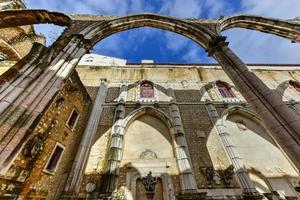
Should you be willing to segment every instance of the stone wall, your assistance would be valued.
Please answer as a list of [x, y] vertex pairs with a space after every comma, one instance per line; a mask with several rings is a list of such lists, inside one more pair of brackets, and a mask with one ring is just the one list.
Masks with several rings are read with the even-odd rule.
[[[0, 192], [0, 196], [10, 196], [20, 195], [20, 198], [31, 199], [39, 198], [44, 199], [53, 199], [57, 193], [62, 191], [64, 183], [71, 168], [73, 160], [83, 132], [84, 130], [91, 104], [91, 100], [79, 79], [77, 73], [74, 73], [66, 83], [62, 90], [58, 93], [46, 110], [33, 130], [29, 132], [31, 138], [27, 144], [20, 153], [17, 158], [4, 177], [0, 179], [0, 183], [1, 187]], [[63, 145], [65, 149], [56, 171], [52, 174], [48, 173], [44, 170], [51, 154], [54, 148], [57, 143]], [[66, 126], [67, 122], [71, 113], [74, 108], [80, 113], [79, 118], [73, 131]]]
[[[96, 135], [89, 156], [81, 185], [79, 197], [98, 196], [107, 166], [108, 150], [111, 138], [111, 130], [114, 124], [116, 108], [121, 84], [124, 83], [128, 85], [125, 106], [125, 117], [129, 117], [131, 113], [144, 106], [149, 106], [159, 110], [167, 117], [171, 117], [170, 108], [172, 98], [178, 107], [188, 148], [188, 156], [191, 161], [192, 172], [199, 190], [214, 189], [234, 189], [239, 188], [238, 179], [232, 180], [230, 186], [226, 185], [224, 181], [209, 183], [204, 169], [212, 168], [220, 174], [231, 164], [227, 151], [221, 139], [220, 134], [207, 109], [207, 104], [210, 100], [221, 118], [227, 109], [233, 106], [241, 106], [245, 108], [249, 108], [242, 97], [232, 102], [225, 102], [218, 95], [217, 88], [211, 88], [216, 98], [202, 90], [206, 84], [219, 80], [218, 78], [232, 85], [232, 83], [221, 69], [193, 68], [186, 70], [178, 67], [162, 68], [157, 67], [137, 68], [132, 69], [128, 67], [124, 69], [119, 67], [105, 68], [94, 68], [90, 71], [88, 67], [82, 68], [78, 67], [78, 78], [75, 72], [49, 106], [32, 132], [31, 141], [41, 133], [45, 136], [42, 144], [43, 148], [34, 158], [24, 156], [22, 151], [4, 178], [0, 179], [0, 196], [21, 194], [22, 198], [44, 198], [52, 199], [59, 196], [62, 191], [73, 161], [82, 134], [88, 117], [90, 113], [91, 101], [95, 98], [101, 79], [106, 79], [108, 83], [108, 89]], [[289, 71], [285, 72], [253, 70], [260, 78], [264, 80], [270, 88], [275, 89], [276, 84], [300, 77], [299, 71]], [[137, 89], [139, 81], [148, 79], [154, 83], [158, 97], [156, 101], [144, 103], [137, 101]], [[65, 147], [63, 157], [55, 174], [44, 173], [44, 168], [57, 141]], [[135, 174], [141, 170], [121, 165], [118, 180], [118, 187], [122, 192], [127, 183], [128, 174]], [[80, 118], [74, 132], [67, 128], [65, 124], [74, 106], [80, 112]], [[175, 195], [181, 194], [182, 185], [179, 173], [173, 170], [171, 174]], [[297, 101], [299, 95], [292, 87], [287, 87], [285, 97], [289, 96]], [[97, 183], [93, 193], [86, 192], [88, 183]], [[294, 175], [289, 181], [294, 184], [299, 179]], [[146, 126], [140, 130], [128, 131], [135, 132], [138, 137], [140, 131], [146, 130]], [[125, 146], [129, 147], [136, 144], [129, 144], [125, 137]], [[246, 145], [245, 141], [238, 140], [239, 145]], [[138, 138], [141, 143], [146, 139]], [[174, 91], [174, 99], [170, 90]], [[174, 121], [173, 127], [179, 123]], [[235, 130], [231, 127], [228, 132]], [[169, 120], [165, 119], [165, 123]]]
[[[197, 68], [193, 67], [186, 69], [182, 67], [167, 66], [167, 67], [149, 66], [131, 67], [116, 67], [108, 68], [104, 67], [94, 68], [90, 71], [88, 67], [82, 67], [76, 68], [83, 83], [89, 87], [97, 87], [97, 83], [102, 79], [107, 79], [110, 85], [108, 91], [103, 112], [101, 117], [97, 135], [97, 139], [94, 144], [89, 158], [89, 162], [81, 189], [81, 196], [86, 197], [85, 187], [88, 182], [97, 182], [95, 192], [99, 192], [106, 163], [108, 147], [110, 140], [111, 128], [113, 124], [114, 112], [116, 108], [120, 84], [125, 83], [128, 85], [125, 106], [125, 117], [129, 117], [131, 113], [144, 106], [151, 106], [162, 111], [166, 116], [170, 117], [170, 112], [169, 110], [171, 97], [168, 88], [171, 88], [174, 92], [176, 102], [179, 110], [191, 160], [193, 174], [196, 180], [198, 189], [214, 188], [226, 193], [225, 188], [231, 188], [231, 192], [240, 187], [238, 183], [239, 179], [232, 179], [229, 187], [222, 179], [218, 182], [209, 182], [205, 173], [205, 169], [212, 167], [222, 177], [224, 172], [232, 162], [224, 144], [220, 137], [220, 134], [207, 109], [207, 102], [211, 100], [219, 117], [223, 116], [225, 111], [233, 106], [241, 106], [250, 110], [250, 106], [246, 104], [244, 99], [236, 89], [231, 81], [222, 70], [217, 67], [201, 67]], [[286, 72], [264, 69], [266, 70], [253, 70], [256, 75], [265, 81], [270, 88], [275, 89], [274, 86], [288, 80], [292, 80], [296, 78], [300, 75], [299, 71]], [[138, 88], [140, 80], [149, 80], [153, 82], [158, 95], [157, 101], [147, 103], [137, 102]], [[237, 96], [235, 100], [229, 102], [223, 99], [215, 86], [211, 87], [208, 92], [204, 89], [206, 85], [219, 80], [228, 83]], [[118, 189], [124, 188], [128, 182], [128, 174], [134, 174], [141, 171], [131, 167], [124, 166], [120, 166], [120, 170], [118, 178]], [[180, 177], [177, 175], [172, 176], [175, 194], [180, 194], [181, 190]], [[287, 96], [292, 94], [291, 98], [298, 99], [299, 94], [291, 88], [287, 88]], [[247, 145], [247, 141], [240, 141], [238, 145]], [[136, 145], [136, 142], [131, 144], [125, 144], [125, 146]], [[145, 140], [139, 137], [138, 141], [142, 142]]]

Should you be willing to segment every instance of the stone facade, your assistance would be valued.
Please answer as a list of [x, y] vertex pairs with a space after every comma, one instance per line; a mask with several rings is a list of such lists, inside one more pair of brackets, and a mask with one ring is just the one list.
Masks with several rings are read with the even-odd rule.
[[[179, 65], [137, 64], [123, 66], [99, 67], [79, 66], [43, 113], [30, 133], [27, 144], [41, 143], [36, 154], [29, 156], [25, 153], [26, 145], [1, 180], [1, 195], [7, 198], [32, 199], [67, 199], [75, 196], [66, 189], [71, 182], [70, 176], [73, 172], [75, 163], [83, 163], [82, 173], [78, 170], [75, 187], [78, 192], [76, 197], [84, 199], [104, 199], [111, 195], [117, 199], [144, 199], [143, 186], [141, 181], [150, 170], [159, 181], [156, 198], [161, 199], [225, 199], [229, 196], [236, 199], [245, 198], [249, 192], [257, 198], [264, 198], [260, 195], [286, 196], [286, 198], [298, 198], [293, 188], [299, 181], [299, 172], [289, 160], [265, 128], [261, 121], [224, 72], [218, 65]], [[285, 103], [297, 110], [300, 99], [299, 91], [291, 85], [285, 85], [300, 75], [300, 66], [296, 65], [285, 66], [273, 65], [269, 66], [259, 65], [252, 65], [248, 67], [275, 92], [280, 93]], [[82, 134], [86, 134], [91, 118], [91, 101], [95, 101], [93, 109], [102, 108], [98, 115], [99, 121], [92, 125], [97, 127], [92, 137], [86, 135], [91, 145], [90, 149], [84, 150], [81, 146], [84, 140]], [[65, 148], [57, 169], [54, 173], [50, 173], [45, 169], [58, 142]], [[141, 90], [140, 85], [144, 79], [153, 83], [155, 97], [155, 101], [140, 101]], [[66, 124], [74, 107], [81, 114], [74, 130], [70, 130]], [[218, 81], [224, 82], [233, 93], [234, 97], [223, 97], [218, 87]], [[114, 148], [120, 148], [120, 158], [113, 166], [111, 161]], [[76, 161], [81, 148], [86, 161]], [[227, 176], [226, 173], [232, 164], [236, 175]], [[113, 135], [119, 133], [117, 144]], [[113, 179], [110, 171], [114, 167]], [[272, 158], [267, 162], [263, 161]], [[95, 103], [100, 100], [100, 104]]]
[[[126, 64], [126, 66], [98, 67], [93, 66], [91, 71], [88, 66], [78, 66], [77, 70], [82, 82], [87, 88], [98, 87], [100, 80], [106, 80], [108, 88], [97, 133], [97, 138], [92, 146], [83, 178], [79, 194], [80, 198], [96, 198], [104, 194], [101, 185], [108, 184], [107, 180], [108, 161], [111, 155], [110, 149], [114, 130], [121, 128], [122, 142], [120, 146], [122, 150], [122, 155], [117, 165], [117, 179], [115, 189], [112, 194], [117, 196], [123, 194], [128, 199], [142, 198], [138, 184], [139, 177], [145, 176], [150, 169], [157, 177], [163, 177], [168, 186], [162, 185], [157, 187], [172, 187], [170, 197], [163, 196], [164, 199], [172, 199], [172, 195], [180, 199], [216, 198], [224, 198], [228, 196], [233, 196], [237, 199], [246, 196], [245, 191], [249, 191], [258, 197], [263, 194], [267, 196], [276, 190], [280, 193], [284, 192], [287, 198], [298, 197], [292, 186], [297, 184], [299, 177], [299, 172], [282, 152], [279, 147], [269, 134], [260, 120], [253, 112], [245, 100], [221, 68], [217, 65], [177, 65]], [[283, 90], [278, 89], [281, 83], [292, 80], [299, 75], [300, 67], [296, 65], [287, 66], [273, 65], [269, 66], [259, 65], [252, 65], [248, 67], [274, 91], [284, 93], [283, 99], [286, 104], [294, 107], [300, 99], [299, 92], [290, 85]], [[144, 79], [152, 82], [157, 96], [156, 100], [151, 102], [139, 102], [140, 84]], [[178, 158], [177, 151], [179, 142], [187, 145], [181, 154], [182, 158], [187, 157], [193, 179], [180, 176], [181, 162], [173, 162]], [[235, 97], [223, 97], [216, 84], [217, 80], [227, 83], [229, 89], [234, 93]], [[124, 92], [126, 93], [123, 104], [125, 111], [121, 122], [115, 121], [118, 115], [119, 101]], [[236, 174], [230, 181], [230, 185], [224, 180], [225, 172], [231, 164], [235, 167]], [[165, 162], [171, 165], [164, 169], [162, 161], [168, 157], [166, 153], [168, 148], [174, 151], [171, 159]], [[194, 178], [197, 188], [181, 193], [191, 182]], [[213, 180], [207, 178], [208, 169], [213, 169], [215, 176]], [[148, 152], [150, 161], [139, 156], [144, 152]], [[275, 156], [267, 163], [262, 160], [269, 158], [268, 154]], [[120, 87], [124, 84], [128, 86], [122, 92]], [[171, 174], [170, 181], [164, 174]], [[87, 187], [95, 184], [92, 191]], [[262, 152], [268, 152], [265, 156], [261, 158]], [[176, 109], [173, 108], [172, 104], [176, 104]], [[178, 115], [173, 112], [178, 109]], [[223, 134], [229, 135], [223, 139]], [[261, 147], [255, 145], [261, 142]], [[163, 117], [157, 113], [163, 113]], [[257, 151], [258, 147], [263, 149]], [[222, 77], [221, 81], [218, 77]], [[226, 143], [230, 140], [230, 144]]]
[[[0, 12], [0, 27], [15, 34], [17, 28], [38, 23], [49, 23], [68, 27], [51, 47], [34, 44], [30, 53], [18, 62], [0, 77], [0, 165], [1, 185], [0, 196], [7, 199], [172, 199], [297, 199], [300, 195], [294, 190], [299, 181], [300, 157], [300, 146], [299, 65], [246, 65], [230, 49], [221, 34], [222, 30], [237, 27], [267, 32], [299, 43], [299, 19], [289, 20], [268, 19], [263, 17], [238, 15], [215, 20], [199, 19], [180, 19], [152, 14], [139, 14], [122, 17], [106, 16], [71, 15], [43, 10], [8, 10]], [[113, 33], [143, 26], [148, 26], [176, 32], [194, 40], [208, 52], [219, 64], [127, 64], [122, 60], [106, 58], [105, 65], [78, 65], [81, 58], [100, 40]], [[26, 37], [8, 38], [2, 45], [10, 57], [7, 68], [21, 57], [7, 42], [19, 42]], [[9, 5], [23, 5], [17, 3], [10, 1]]]
[[[77, 147], [81, 139], [89, 113], [92, 102], [90, 98], [76, 73], [74, 73], [66, 83], [65, 85], [52, 101], [48, 107], [43, 113], [41, 117], [33, 129], [28, 132], [30, 135], [25, 146], [9, 169], [5, 176], [1, 177], [0, 182], [1, 187], [0, 196], [7, 199], [14, 199], [18, 197], [21, 199], [54, 199], [58, 197], [63, 190], [63, 186], [70, 171], [77, 149]], [[57, 143], [61, 144], [65, 148], [62, 157], [55, 172], [51, 173], [44, 170]], [[79, 112], [79, 117], [73, 130], [67, 126], [68, 119], [74, 108]]]

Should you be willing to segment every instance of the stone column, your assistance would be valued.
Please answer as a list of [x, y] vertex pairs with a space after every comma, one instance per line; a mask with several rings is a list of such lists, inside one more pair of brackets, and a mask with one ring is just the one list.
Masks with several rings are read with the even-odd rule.
[[79, 146], [77, 152], [74, 162], [65, 187], [65, 192], [70, 193], [77, 194], [79, 191], [80, 186], [84, 171], [88, 158], [89, 153], [96, 134], [100, 119], [103, 108], [103, 104], [105, 100], [105, 98], [107, 94], [107, 86], [105, 82], [101, 80], [100, 87], [99, 87], [93, 107], [83, 135]]
[[118, 98], [118, 103], [115, 112], [115, 122], [112, 128], [108, 156], [108, 161], [106, 173], [103, 178], [103, 181], [101, 187], [101, 193], [111, 193], [115, 190], [117, 182], [119, 171], [119, 165], [122, 159], [122, 157], [124, 146], [123, 120], [125, 116], [125, 104], [127, 93], [127, 85], [123, 83], [122, 82], [120, 89], [119, 97]]
[[42, 56], [44, 62], [32, 63], [35, 65], [29, 67], [32, 71], [25, 76], [20, 76], [13, 81], [8, 87], [1, 91], [0, 108], [0, 137], [1, 142], [0, 147], [0, 175], [4, 175], [30, 137], [31, 135], [26, 133], [49, 104], [53, 98], [62, 87], [65, 79], [70, 76], [79, 61], [81, 57], [86, 51], [80, 39], [72, 38], [68, 45], [54, 59], [52, 48], [50, 53]]
[[238, 89], [260, 117], [270, 132], [272, 136], [289, 157], [298, 169], [300, 169], [300, 122], [299, 124], [300, 114], [295, 111], [282, 102], [281, 98], [277, 93], [270, 90], [254, 73], [250, 72], [245, 64], [227, 47], [227, 43], [224, 42], [224, 38], [219, 37], [210, 43], [211, 47], [208, 51], [209, 55], [213, 56], [219, 63]]
[[231, 162], [235, 169], [236, 174], [240, 185], [243, 190], [245, 195], [250, 196], [260, 196], [258, 192], [256, 191], [255, 187], [250, 178], [243, 162], [240, 156], [239, 155], [235, 145], [231, 142], [230, 136], [225, 126], [221, 123], [220, 122], [220, 118], [217, 111], [215, 107], [211, 102], [207, 101], [206, 102], [206, 108], [211, 119], [211, 120], [215, 126], [218, 133], [223, 144], [225, 148], [225, 150]]
[[169, 107], [171, 120], [174, 130], [174, 135], [176, 144], [175, 145], [175, 152], [178, 166], [180, 175], [180, 179], [181, 187], [184, 192], [187, 192], [193, 190], [197, 190], [197, 186], [195, 178], [193, 174], [192, 165], [190, 154], [188, 148], [187, 142], [185, 136], [184, 129], [182, 123], [180, 114], [179, 109], [176, 103], [175, 96], [174, 92], [172, 88], [168, 88], [168, 96], [171, 98]]

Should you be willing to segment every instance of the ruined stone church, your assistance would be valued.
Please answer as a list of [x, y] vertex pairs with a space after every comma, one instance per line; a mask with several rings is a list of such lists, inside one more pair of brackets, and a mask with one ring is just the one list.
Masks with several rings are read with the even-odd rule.
[[[180, 19], [152, 14], [140, 14], [121, 17], [88, 15], [71, 15], [43, 10], [26, 10], [21, 1], [0, 1], [0, 161], [0, 199], [37, 200], [78, 199], [149, 200], [230, 200], [234, 199], [247, 200], [277, 200], [281, 199], [294, 200], [300, 199], [300, 64], [245, 64], [228, 46], [222, 34], [223, 30], [237, 27], [270, 33], [300, 43], [300, 19], [284, 20], [242, 15], [213, 19]], [[131, 63], [121, 59], [90, 53], [90, 49], [105, 37], [121, 31], [146, 26], [162, 29], [180, 34], [195, 41], [216, 60], [218, 64], [192, 63], [156, 63], [150, 60], [144, 60], [139, 63]], [[67, 27], [60, 37], [49, 47], [45, 47], [45, 38], [35, 33], [33, 24], [49, 23]]]

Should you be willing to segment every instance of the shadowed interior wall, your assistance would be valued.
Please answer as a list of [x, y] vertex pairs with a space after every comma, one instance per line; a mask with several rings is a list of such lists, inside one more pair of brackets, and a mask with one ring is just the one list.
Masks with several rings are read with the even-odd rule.
[[[121, 164], [121, 170], [120, 174], [125, 174], [119, 177], [119, 186], [123, 183], [125, 187], [125, 178], [130, 176], [130, 171], [134, 171], [144, 177], [150, 171], [160, 176], [164, 174], [167, 174], [171, 176], [173, 180], [173, 185], [175, 180], [173, 178], [178, 175], [178, 170], [173, 148], [173, 141], [168, 128], [162, 120], [150, 115], [144, 115], [134, 120], [128, 127], [125, 133], [123, 158]], [[131, 192], [136, 194], [138, 199], [144, 197], [144, 196], [138, 188], [144, 186], [137, 181], [136, 189], [131, 187]], [[161, 199], [162, 191], [162, 185], [161, 182], [157, 184], [156, 193], [155, 199]], [[127, 170], [129, 165], [131, 170]], [[128, 188], [127, 183], [126, 186]]]
[[275, 190], [285, 190], [286, 195], [291, 196], [296, 194], [288, 187], [292, 182], [294, 177], [298, 176], [296, 171], [284, 155], [261, 125], [255, 121], [245, 116], [238, 114], [233, 114], [228, 116], [226, 123], [226, 126], [229, 132], [232, 142], [237, 148], [238, 153], [249, 172], [251, 178], [254, 182], [258, 191], [263, 192], [269, 192]]
[[148, 149], [152, 151], [157, 155], [158, 159], [166, 159], [174, 157], [173, 154], [172, 143], [169, 131], [167, 127], [158, 119], [152, 116], [144, 115], [136, 120], [131, 124], [129, 126], [126, 133], [125, 138], [125, 144], [123, 158], [123, 162], [131, 160], [139, 160], [141, 153]]

